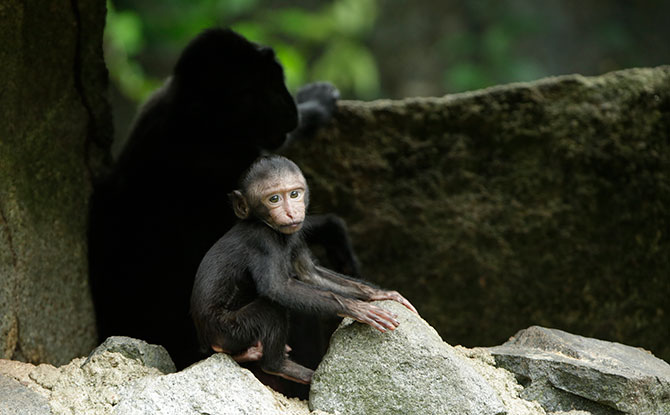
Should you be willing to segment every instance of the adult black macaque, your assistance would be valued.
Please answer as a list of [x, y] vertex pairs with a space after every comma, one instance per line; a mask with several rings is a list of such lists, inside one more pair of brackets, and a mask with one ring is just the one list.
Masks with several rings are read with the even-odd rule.
[[[91, 282], [101, 340], [111, 335], [127, 335], [165, 346], [180, 369], [199, 359], [196, 336], [188, 312], [190, 291], [198, 264], [209, 247], [235, 223], [227, 194], [235, 188], [238, 178], [263, 151], [279, 148], [290, 137], [307, 135], [330, 118], [339, 94], [331, 84], [319, 83], [306, 86], [299, 90], [297, 107], [285, 86], [282, 67], [276, 60], [272, 49], [255, 44], [230, 30], [212, 29], [203, 32], [188, 44], [179, 58], [171, 78], [145, 104], [138, 117], [113, 172], [107, 180], [96, 185], [91, 203], [89, 246]], [[327, 248], [342, 269], [356, 269], [356, 263], [340, 221], [332, 216], [323, 216], [314, 220], [321, 229], [331, 228], [331, 232], [313, 232]]]
[[262, 371], [301, 383], [310, 384], [313, 371], [287, 358], [288, 310], [350, 317], [384, 332], [395, 329], [399, 324], [394, 315], [366, 301], [387, 299], [397, 301], [416, 313], [414, 306], [397, 292], [381, 290], [369, 284], [335, 272], [315, 264], [304, 240], [302, 231], [309, 195], [308, 186], [298, 166], [282, 156], [260, 157], [242, 178], [240, 189], [231, 194], [236, 215], [242, 220], [213, 245], [199, 265], [191, 297], [191, 313], [203, 348], [232, 355], [237, 362], [259, 361]]

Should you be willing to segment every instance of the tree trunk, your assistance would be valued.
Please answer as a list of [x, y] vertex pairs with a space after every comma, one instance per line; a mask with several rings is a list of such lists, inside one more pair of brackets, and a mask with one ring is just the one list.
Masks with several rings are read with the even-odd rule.
[[87, 251], [87, 228], [88, 206], [93, 177], [101, 171], [111, 134], [111, 116], [106, 99], [107, 75], [102, 53], [102, 38], [106, 9], [105, 0], [9, 0], [0, 5], [0, 169], [0, 357], [33, 362], [65, 363], [74, 357], [87, 354], [97, 342], [93, 309], [88, 282]]

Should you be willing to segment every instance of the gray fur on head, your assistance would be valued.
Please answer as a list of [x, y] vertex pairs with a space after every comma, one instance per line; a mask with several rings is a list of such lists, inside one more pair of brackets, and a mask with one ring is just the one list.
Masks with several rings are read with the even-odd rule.
[[304, 177], [299, 167], [292, 161], [285, 157], [277, 155], [259, 157], [242, 176], [240, 184], [240, 188], [245, 195], [250, 191], [254, 192], [250, 187], [257, 183], [264, 182], [271, 180], [275, 181], [289, 174], [298, 175]]

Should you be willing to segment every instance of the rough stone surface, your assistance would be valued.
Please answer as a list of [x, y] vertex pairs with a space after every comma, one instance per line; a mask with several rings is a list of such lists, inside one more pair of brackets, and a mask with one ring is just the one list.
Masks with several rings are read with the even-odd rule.
[[88, 362], [83, 358], [75, 359], [69, 364], [54, 371], [38, 371], [32, 375], [36, 382], [47, 387], [51, 390], [50, 403], [55, 414], [64, 415], [75, 415], [81, 413], [88, 413], [104, 415], [109, 414], [118, 403], [122, 392], [133, 385], [133, 381], [146, 377], [156, 377], [162, 374], [158, 369], [145, 367], [139, 361], [125, 357], [119, 353], [104, 352], [91, 358]]
[[178, 373], [140, 380], [136, 385], [123, 396], [114, 410], [114, 415], [167, 414], [196, 415], [207, 414], [219, 414], [223, 415], [234, 414], [278, 414], [289, 413], [287, 402], [276, 399], [272, 392], [258, 381], [248, 370], [242, 369], [228, 355], [217, 354]]
[[377, 304], [397, 314], [401, 324], [396, 330], [382, 334], [369, 326], [346, 319], [332, 337], [328, 352], [315, 372], [310, 391], [310, 407], [328, 412], [347, 414], [406, 414], [410, 413], [433, 414], [458, 414], [485, 415], [504, 414], [505, 410], [495, 391], [454, 348], [443, 342], [437, 333], [421, 318], [396, 302], [386, 301]]
[[550, 382], [545, 379], [539, 379], [529, 384], [525, 387], [520, 395], [524, 399], [535, 402], [551, 413], [560, 413], [564, 411], [581, 411], [591, 415], [621, 415], [622, 412], [590, 400], [569, 392], [564, 391], [553, 386]]
[[47, 410], [56, 415], [94, 414], [98, 415], [150, 413], [176, 415], [209, 413], [214, 414], [240, 414], [329, 415], [320, 411], [310, 412], [307, 402], [288, 398], [265, 387], [247, 370], [242, 368], [225, 355], [216, 355], [179, 373], [164, 375], [162, 371], [170, 368], [162, 347], [148, 344], [140, 340], [116, 337], [105, 342], [87, 358], [78, 358], [59, 368], [46, 364], [37, 365], [0, 359], [0, 415], [4, 415], [3, 408], [12, 408], [31, 396], [38, 409], [48, 402]]
[[501, 344], [514, 332], [532, 325], [559, 327], [574, 333], [643, 347], [670, 362], [670, 330], [660, 330], [670, 326], [670, 283], [670, 133], [670, 66], [649, 69], [634, 69], [593, 77], [572, 75], [436, 98], [415, 98], [399, 101], [341, 102], [334, 123], [308, 143], [297, 143], [286, 152], [305, 172], [311, 188], [312, 213], [337, 212], [346, 220], [366, 278], [404, 293], [448, 343], [470, 347]]
[[149, 376], [158, 376], [162, 373], [157, 369], [144, 366], [140, 361], [126, 357], [119, 353], [103, 352], [97, 354], [89, 359], [81, 358], [74, 359], [68, 364], [57, 368], [49, 364], [34, 365], [19, 362], [0, 360], [0, 374], [14, 379], [44, 398], [48, 402], [54, 415], [68, 415], [85, 414], [108, 415], [118, 402], [121, 392], [132, 385], [135, 380]]
[[658, 415], [670, 413], [670, 365], [643, 350], [620, 344], [582, 337], [558, 330], [539, 327], [531, 327], [518, 333], [503, 345], [489, 349], [498, 365], [516, 374], [529, 383], [524, 392], [526, 398], [538, 400], [549, 411], [585, 410], [595, 415], [613, 415], [623, 413], [639, 415]]
[[539, 403], [528, 400], [521, 397], [524, 392], [523, 386], [519, 384], [512, 373], [502, 368], [497, 367], [493, 356], [486, 349], [482, 348], [467, 349], [460, 346], [455, 346], [456, 351], [461, 354], [486, 381], [496, 392], [505, 407], [506, 415], [546, 415], [545, 411]]
[[52, 413], [46, 399], [42, 396], [26, 387], [15, 380], [5, 376], [0, 375], [0, 415], [50, 415]]
[[86, 238], [88, 200], [91, 192], [92, 169], [102, 163], [101, 145], [109, 135], [110, 112], [105, 99], [107, 75], [102, 56], [102, 35], [105, 19], [105, 2], [101, 0], [58, 1], [47, 3], [36, 0], [3, 2], [0, 11], [0, 189], [0, 357], [37, 363], [65, 364], [74, 357], [87, 354], [96, 344], [95, 322], [88, 283]]
[[145, 341], [122, 336], [112, 336], [107, 339], [90, 354], [85, 364], [89, 362], [93, 357], [106, 352], [114, 352], [119, 353], [128, 358], [137, 360], [145, 366], [155, 368], [166, 374], [176, 372], [176, 368], [166, 349], [159, 345], [150, 344]]
[[[334, 337], [329, 354], [317, 371], [312, 389], [311, 405], [320, 408], [311, 412], [307, 402], [288, 398], [265, 387], [252, 374], [225, 355], [215, 355], [178, 373], [165, 374], [157, 368], [169, 369], [169, 359], [160, 346], [149, 345], [140, 340], [118, 337], [108, 339], [87, 358], [77, 358], [65, 366], [37, 365], [0, 359], [0, 415], [17, 413], [67, 415], [85, 414], [106, 415], [155, 413], [168, 415], [199, 414], [266, 414], [305, 415], [401, 413], [540, 415], [618, 415], [622, 414], [667, 415], [667, 364], [638, 349], [573, 335], [555, 330], [533, 327], [521, 332], [504, 345], [493, 348], [453, 348], [440, 340], [436, 332], [418, 317], [393, 301], [379, 304], [400, 315], [401, 326], [392, 333], [381, 334], [366, 326], [348, 320], [343, 323]], [[608, 404], [617, 396], [616, 409]], [[654, 378], [660, 387], [654, 389]], [[515, 373], [505, 369], [508, 364]]]

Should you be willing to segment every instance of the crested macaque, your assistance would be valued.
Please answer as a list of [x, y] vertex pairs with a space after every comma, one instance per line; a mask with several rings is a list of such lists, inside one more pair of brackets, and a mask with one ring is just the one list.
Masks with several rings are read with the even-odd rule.
[[259, 158], [242, 177], [239, 190], [233, 191], [230, 195], [235, 213], [241, 220], [211, 247], [203, 259], [197, 272], [191, 297], [191, 314], [203, 348], [231, 355], [237, 362], [258, 361], [263, 371], [297, 382], [307, 384], [311, 382], [313, 371], [291, 360], [288, 355], [291, 349], [286, 343], [288, 330], [288, 310], [345, 317], [367, 324], [382, 332], [393, 330], [399, 325], [397, 316], [368, 302], [376, 300], [395, 300], [415, 312], [413, 305], [396, 291], [386, 291], [359, 280], [335, 272], [316, 264], [303, 238], [306, 211], [309, 199], [309, 191], [305, 178], [296, 164], [280, 155]]

